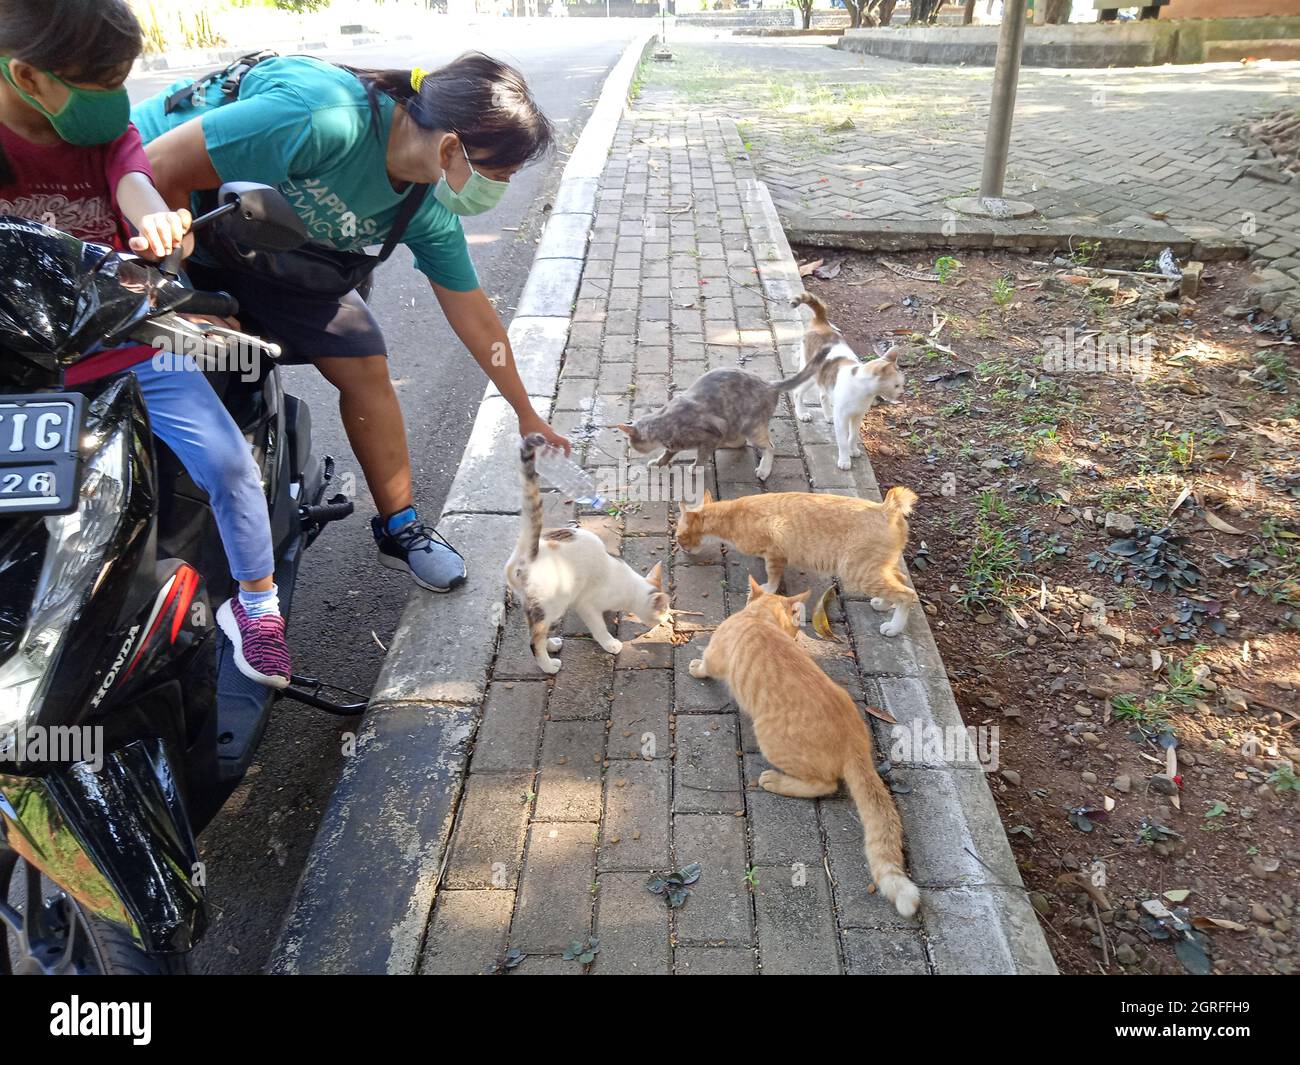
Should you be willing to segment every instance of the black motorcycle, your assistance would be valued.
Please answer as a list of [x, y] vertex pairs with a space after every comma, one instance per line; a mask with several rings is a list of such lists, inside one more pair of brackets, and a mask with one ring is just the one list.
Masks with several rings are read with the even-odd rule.
[[[326, 697], [321, 682], [296, 676], [283, 692], [259, 686], [237, 672], [231, 647], [214, 623], [214, 608], [236, 588], [205, 496], [153, 434], [134, 377], [128, 373], [70, 388], [64, 384], [67, 369], [89, 355], [130, 342], [152, 345], [161, 357], [194, 356], [244, 433], [261, 472], [269, 506], [282, 611], [288, 616], [301, 555], [327, 523], [349, 516], [353, 506], [342, 494], [328, 498], [334, 463], [312, 455], [310, 410], [280, 387], [276, 346], [218, 324], [194, 324], [187, 316], [232, 316], [238, 308], [229, 295], [188, 290], [174, 276], [177, 261], [157, 267], [25, 219], [0, 217], [0, 509], [0, 973], [177, 973], [206, 929], [205, 878], [194, 841], [246, 774], [277, 698], [284, 695], [337, 714], [359, 714], [365, 699], [350, 692], [342, 703]], [[301, 221], [277, 192], [262, 185], [223, 186], [215, 209], [193, 223], [249, 247], [279, 252], [307, 240]]]

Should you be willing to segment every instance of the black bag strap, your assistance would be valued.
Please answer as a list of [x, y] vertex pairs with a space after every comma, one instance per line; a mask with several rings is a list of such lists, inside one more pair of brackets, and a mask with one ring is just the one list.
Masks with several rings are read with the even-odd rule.
[[377, 258], [377, 263], [386, 261], [402, 238], [411, 221], [423, 202], [429, 190], [429, 184], [420, 184], [413, 187], [403, 200], [393, 224]]
[[243, 78], [254, 67], [265, 60], [279, 57], [278, 53], [268, 49], [242, 56], [223, 68], [206, 74], [191, 84], [180, 89], [168, 96], [164, 104], [165, 114], [171, 114], [188, 103], [192, 106], [197, 106], [202, 102], [208, 87], [219, 82], [223, 98], [218, 104], [223, 104], [236, 98]]

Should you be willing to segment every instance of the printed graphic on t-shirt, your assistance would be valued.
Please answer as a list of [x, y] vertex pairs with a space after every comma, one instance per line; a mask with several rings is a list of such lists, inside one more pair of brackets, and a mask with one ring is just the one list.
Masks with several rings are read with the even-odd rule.
[[320, 180], [308, 178], [300, 181], [287, 180], [280, 187], [280, 192], [286, 197], [316, 241], [331, 243], [341, 250], [355, 250], [364, 248], [375, 242], [378, 226], [372, 217], [360, 220], [343, 199]]
[[61, 193], [32, 193], [11, 200], [0, 198], [0, 214], [14, 215], [35, 220], [57, 229], [74, 234], [84, 240], [112, 243], [118, 233], [116, 215], [104, 196], [88, 196], [71, 198]]

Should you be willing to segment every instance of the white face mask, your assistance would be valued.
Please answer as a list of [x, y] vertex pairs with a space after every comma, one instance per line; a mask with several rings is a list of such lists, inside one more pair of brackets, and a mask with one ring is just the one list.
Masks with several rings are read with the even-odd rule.
[[470, 170], [470, 176], [459, 192], [452, 189], [444, 172], [434, 189], [434, 197], [449, 210], [458, 215], [466, 216], [484, 213], [498, 204], [508, 187], [508, 181], [500, 181], [487, 178], [474, 168], [463, 142], [459, 142]]

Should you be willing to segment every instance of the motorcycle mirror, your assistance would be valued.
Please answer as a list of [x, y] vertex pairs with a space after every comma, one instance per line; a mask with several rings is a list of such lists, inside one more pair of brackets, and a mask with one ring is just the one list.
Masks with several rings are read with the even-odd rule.
[[286, 251], [299, 247], [308, 241], [309, 234], [301, 219], [279, 191], [269, 186], [246, 182], [231, 182], [221, 186], [217, 200], [221, 206], [235, 205], [235, 209], [221, 218], [217, 223], [226, 235], [238, 243], [259, 251]]

